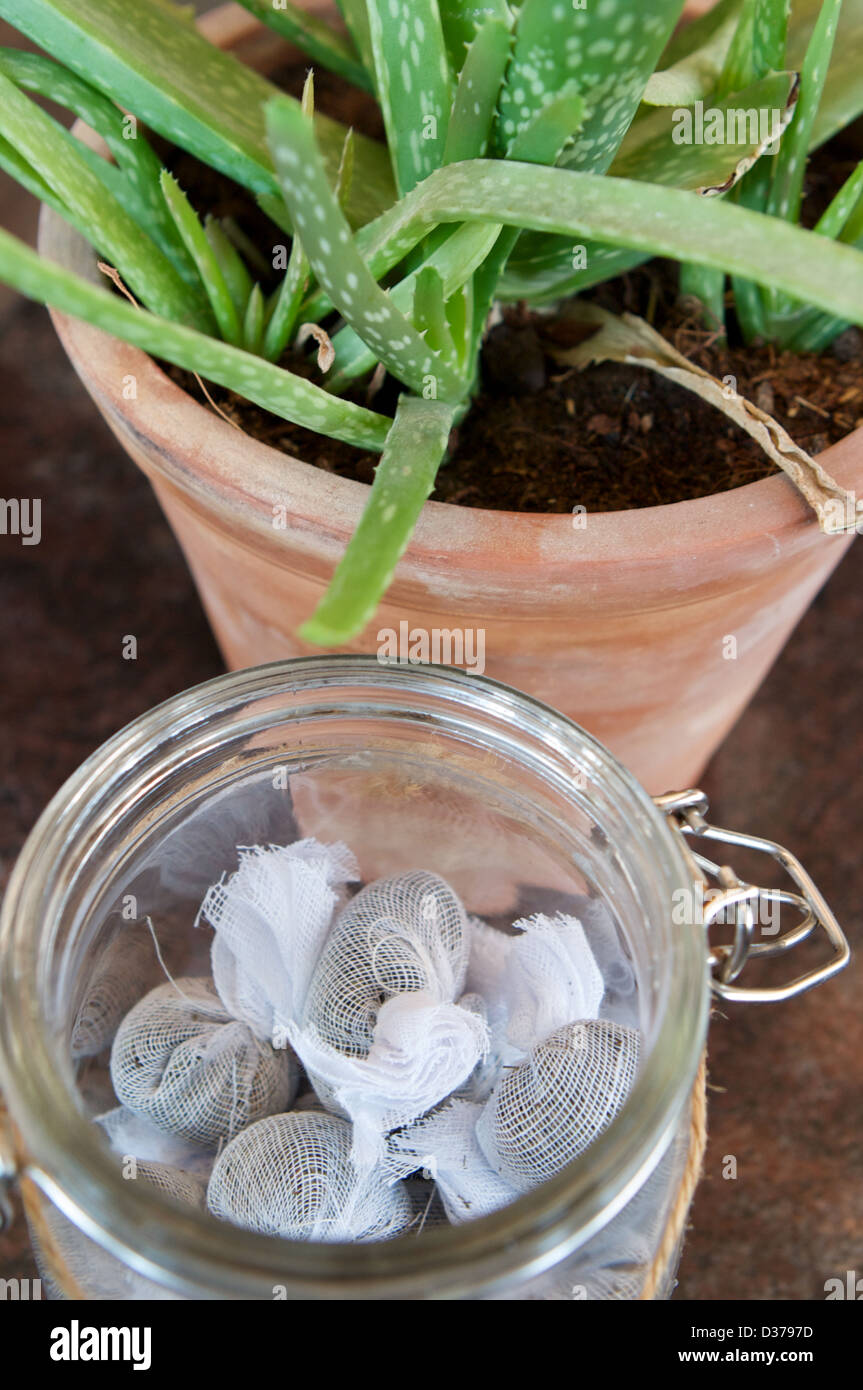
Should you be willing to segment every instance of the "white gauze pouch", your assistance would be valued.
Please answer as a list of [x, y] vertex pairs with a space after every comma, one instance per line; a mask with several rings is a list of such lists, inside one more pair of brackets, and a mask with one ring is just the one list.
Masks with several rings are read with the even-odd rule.
[[503, 932], [474, 917], [469, 919], [470, 947], [466, 983], [469, 990], [484, 1001], [490, 1032], [489, 1060], [464, 1094], [473, 1099], [487, 1099], [504, 1067], [523, 1060], [533, 1046], [570, 1021], [597, 1018], [604, 990], [604, 981], [581, 924], [573, 917], [560, 913], [553, 917], [540, 914], [516, 921], [513, 934]]
[[351, 851], [342, 843], [326, 845], [310, 838], [286, 847], [271, 846], [240, 849], [240, 869], [209, 888], [197, 918], [210, 924], [216, 933], [211, 950], [211, 965], [216, 988], [227, 1010], [248, 1025], [259, 1039], [267, 1039], [277, 1047], [284, 1047], [288, 1029], [300, 1020], [312, 975], [327, 938], [336, 909], [344, 902], [346, 885], [358, 879], [358, 869]]
[[291, 1029], [289, 1038], [305, 1066], [316, 1090], [327, 1106], [354, 1122], [354, 1159], [365, 1165], [383, 1158], [385, 1134], [427, 1112], [466, 1080], [488, 1049], [488, 1028], [481, 1014], [454, 1002], [464, 983], [468, 952], [467, 920], [460, 900], [442, 878], [424, 871], [413, 871], [367, 885], [347, 906], [338, 918], [312, 978], [301, 1026]]
[[262, 1233], [291, 1239], [329, 1242], [374, 1241], [394, 1236], [414, 1222], [414, 1204], [405, 1185], [378, 1169], [358, 1170], [351, 1157], [351, 1126], [335, 1115], [312, 1111], [297, 1111], [261, 1120], [235, 1137], [217, 1158], [208, 1187], [207, 1200], [210, 1211], [219, 1218]]
[[476, 1129], [479, 1145], [491, 1167], [521, 1192], [527, 1191], [554, 1176], [583, 1153], [613, 1121], [632, 1088], [638, 1068], [640, 1035], [636, 1030], [605, 1020], [588, 1020], [567, 1024], [536, 1045], [524, 1061], [504, 1071], [478, 1119]]
[[246, 1024], [230, 1017], [209, 979], [184, 978], [156, 987], [124, 1017], [113, 1042], [110, 1066], [112, 1083], [120, 1104], [160, 1128], [193, 1144], [213, 1149], [257, 1118], [286, 1109], [296, 1093], [300, 1073], [295, 1059], [289, 1050], [278, 1051], [256, 1037]]

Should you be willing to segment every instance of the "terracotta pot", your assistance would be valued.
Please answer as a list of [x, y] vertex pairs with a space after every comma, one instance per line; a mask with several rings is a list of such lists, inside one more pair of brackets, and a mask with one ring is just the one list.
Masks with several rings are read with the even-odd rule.
[[[378, 614], [350, 650], [376, 652], [381, 629], [484, 629], [486, 673], [556, 706], [602, 739], [652, 792], [691, 785], [746, 704], [815, 595], [844, 553], [850, 541], [821, 535], [811, 513], [785, 476], [775, 476], [731, 492], [654, 508], [587, 516], [516, 514], [429, 503]], [[366, 503], [367, 486], [337, 477], [248, 438], [179, 389], [146, 355], [83, 324], [55, 315], [58, 333], [76, 370], [117, 438], [150, 479], [189, 563], [227, 664], [235, 668], [310, 652], [295, 632], [320, 597]], [[45, 254], [98, 281], [90, 248], [51, 213], [43, 215], [40, 243]], [[863, 429], [825, 453], [825, 466], [845, 486], [863, 493]], [[206, 30], [218, 42], [261, 41], [251, 17], [230, 6], [207, 17]], [[137, 398], [125, 399], [124, 382], [136, 377]], [[282, 508], [288, 524], [275, 529]]]

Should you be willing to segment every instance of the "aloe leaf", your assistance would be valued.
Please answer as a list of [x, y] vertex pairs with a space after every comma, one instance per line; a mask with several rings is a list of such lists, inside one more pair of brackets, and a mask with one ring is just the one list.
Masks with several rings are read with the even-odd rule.
[[[612, 176], [689, 189], [700, 194], [717, 194], [733, 188], [756, 161], [759, 168], [775, 128], [780, 133], [791, 119], [797, 83], [794, 73], [773, 74], [739, 94], [711, 104], [727, 127], [729, 111], [780, 111], [778, 124], [758, 122], [758, 130], [751, 129], [747, 118], [743, 132], [748, 138], [741, 143], [677, 143], [676, 134], [686, 134], [682, 121], [695, 121], [697, 115], [682, 109], [678, 114], [664, 108], [652, 112], [648, 122], [640, 122], [624, 141], [611, 169]], [[505, 270], [500, 292], [502, 299], [528, 298], [536, 302], [567, 295], [626, 271], [639, 262], [632, 254], [586, 241], [575, 258], [573, 242], [528, 235], [521, 237]], [[735, 119], [733, 135], [741, 134]]]
[[66, 206], [62, 200], [10, 143], [0, 136], [0, 167], [14, 180], [41, 202], [52, 208], [82, 235], [86, 240], [90, 234], [89, 225], [82, 219], [78, 219]]
[[744, 0], [743, 8], [717, 88], [720, 97], [738, 91], [784, 66], [790, 0]]
[[[839, 17], [838, 28], [825, 87], [813, 126], [810, 150], [818, 147], [851, 124], [863, 111], [863, 83], [859, 80], [863, 65], [863, 0], [844, 0]], [[822, 0], [794, 0], [789, 31], [786, 63], [790, 67], [801, 70], [822, 8]]]
[[[398, 310], [378, 284], [354, 242], [350, 228], [331, 189], [317, 147], [312, 122], [295, 106], [277, 98], [268, 106], [267, 115], [274, 161], [282, 179], [283, 194], [314, 273], [335, 307], [393, 375], [420, 394], [431, 390], [444, 399], [460, 399], [466, 387], [459, 373], [429, 349], [416, 329]], [[470, 168], [471, 164], [459, 164], [452, 169]]]
[[185, 283], [173, 265], [91, 170], [76, 145], [41, 108], [0, 72], [0, 133], [53, 191], [74, 216], [78, 226], [88, 227], [88, 238], [106, 260], [110, 261], [136, 296], [158, 312], [182, 322], [209, 328], [211, 322], [204, 302]]
[[[466, 311], [465, 296], [470, 297], [469, 288], [474, 273], [483, 266], [494, 247], [500, 232], [497, 225], [474, 224], [458, 228], [450, 233], [430, 255], [424, 265], [434, 268], [441, 278], [448, 317], [462, 366], [468, 361], [469, 347], [464, 338], [469, 326], [465, 319], [460, 330], [454, 326]], [[372, 370], [378, 359], [351, 327], [346, 327], [334, 335], [333, 344], [335, 350], [334, 373], [329, 385], [332, 391], [341, 391], [352, 380]], [[413, 316], [415, 282], [420, 271], [413, 271], [389, 291], [391, 303], [407, 316]], [[322, 313], [315, 314], [311, 305], [306, 308], [310, 317], [323, 317]]]
[[245, 311], [253, 285], [251, 275], [234, 245], [216, 218], [208, 214], [204, 229], [206, 237], [232, 299], [237, 315], [242, 315]]
[[497, 19], [489, 19], [478, 31], [466, 52], [455, 95], [442, 160], [445, 165], [466, 159], [481, 157], [485, 154], [489, 143], [501, 85], [510, 54], [511, 40], [508, 25]]
[[483, 3], [471, 3], [467, 0], [438, 0], [443, 33], [449, 59], [454, 73], [458, 74], [462, 72], [468, 50], [473, 43], [480, 29], [488, 23], [501, 24], [510, 32], [513, 24], [513, 8], [504, 0], [487, 0]]
[[807, 157], [815, 119], [828, 70], [842, 0], [824, 0], [802, 68], [800, 82], [800, 95], [793, 124], [783, 139], [775, 164], [773, 182], [767, 206], [768, 214], [797, 222], [799, 215]]
[[544, 164], [555, 164], [577, 135], [585, 119], [586, 113], [585, 101], [576, 89], [575, 84], [566, 86], [526, 123], [513, 138], [507, 150], [507, 157], [520, 162]]
[[375, 63], [376, 86], [386, 128], [395, 177], [400, 193], [406, 193], [442, 163], [452, 99], [452, 89], [437, 0], [367, 0], [370, 34]]
[[840, 240], [850, 245], [859, 246], [863, 245], [863, 197], [860, 197], [852, 210], [840, 235]]
[[724, 272], [686, 263], [680, 267], [679, 293], [681, 297], [695, 299], [701, 303], [705, 326], [712, 331], [718, 330], [724, 338], [725, 332], [725, 314], [724, 295], [726, 278]]
[[[227, 52], [220, 51], [167, 6], [149, 0], [13, 0], [0, 0], [0, 15], [75, 72], [137, 116], [146, 125], [257, 194], [280, 192], [266, 143], [264, 107], [278, 89]], [[371, 140], [357, 137], [357, 176], [348, 216], [356, 226], [377, 215], [393, 201], [393, 185], [385, 150]], [[338, 168], [346, 132], [343, 126], [320, 115], [315, 118], [322, 154], [334, 178]]]
[[374, 82], [374, 57], [372, 49], [366, 0], [335, 0], [372, 83]]
[[122, 297], [95, 286], [55, 264], [44, 259], [18, 239], [0, 229], [0, 278], [28, 297], [83, 320], [150, 353], [234, 391], [268, 411], [308, 429], [340, 439], [359, 448], [378, 451], [383, 448], [391, 422], [387, 417], [337, 398], [312, 383], [223, 342], [133, 306]]
[[355, 138], [354, 132], [351, 128], [346, 136], [334, 190], [340, 207], [347, 213], [354, 172], [354, 160]]
[[575, 82], [585, 100], [588, 114], [578, 136], [564, 158], [568, 168], [605, 172], [633, 118], [649, 78], [682, 10], [682, 0], [652, 0], [651, 5], [633, 5], [630, 0], [591, 0], [579, 9], [564, 0], [525, 0], [517, 14], [513, 55], [499, 104], [499, 143], [504, 149], [550, 99]]
[[262, 355], [271, 361], [278, 361], [291, 339], [296, 328], [301, 304], [306, 293], [310, 272], [309, 263], [299, 239], [294, 237], [285, 275], [273, 299], [262, 346]]
[[[269, 360], [278, 361], [295, 331], [299, 312], [310, 278], [310, 265], [299, 236], [294, 234], [286, 273], [273, 298], [262, 347], [263, 355]], [[344, 206], [343, 185], [352, 175], [352, 145], [349, 132], [346, 138], [339, 170], [337, 194], [340, 206]], [[301, 104], [302, 112], [311, 119], [314, 113], [314, 74], [309, 71], [304, 86]]]
[[302, 639], [321, 646], [338, 646], [353, 639], [372, 617], [380, 599], [391, 582], [397, 564], [407, 546], [423, 505], [433, 490], [437, 471], [444, 458], [456, 407], [443, 403], [402, 396], [376, 472], [371, 493], [357, 528], [325, 594], [312, 617], [298, 631]]
[[660, 68], [649, 78], [642, 100], [649, 105], [678, 107], [691, 105], [715, 92], [736, 30], [742, 0], [726, 0], [681, 30], [688, 41], [687, 47], [673, 48], [670, 44], [663, 55]]
[[443, 282], [438, 271], [432, 265], [425, 265], [417, 275], [414, 293], [413, 320], [416, 327], [430, 347], [448, 361], [455, 371], [458, 364], [446, 310]]
[[[863, 213], [863, 161], [861, 161], [835, 196], [816, 224], [815, 231], [825, 237], [836, 238], [842, 236], [850, 219]], [[857, 239], [852, 228], [852, 232], [849, 238], [852, 244]]]
[[318, 64], [340, 75], [354, 85], [368, 91], [372, 90], [371, 80], [351, 45], [320, 19], [286, 0], [279, 0], [279, 7], [275, 7], [272, 0], [240, 0], [242, 6], [283, 37], [303, 50]]
[[[824, 0], [802, 67], [800, 82], [800, 95], [793, 125], [783, 140], [773, 166], [773, 177], [765, 209], [771, 216], [795, 223], [799, 220], [807, 158], [815, 120], [829, 66], [842, 0]], [[779, 295], [775, 289], [767, 288], [764, 295], [768, 335], [780, 342], [785, 331], [781, 326], [782, 321], [793, 319], [799, 307], [790, 297]]]
[[256, 283], [251, 291], [244, 316], [242, 337], [244, 346], [248, 352], [255, 354], [259, 353], [264, 329], [265, 305], [260, 285]]
[[165, 201], [185, 246], [197, 267], [221, 334], [225, 341], [236, 346], [242, 342], [242, 331], [234, 302], [217, 258], [196, 213], [175, 179], [167, 170], [163, 170], [160, 182]]
[[116, 167], [81, 144], [79, 149], [93, 170], [107, 185], [138, 224], [146, 230], [185, 277], [194, 279], [195, 274], [164, 205], [159, 186], [161, 164], [144, 135], [115, 104], [74, 73], [45, 56], [12, 49], [0, 49], [0, 71], [22, 89], [51, 99], [81, 119], [103, 138], [116, 162]]
[[395, 248], [411, 249], [436, 224], [446, 222], [489, 221], [576, 238], [588, 237], [649, 254], [684, 260], [756, 279], [830, 311], [863, 323], [863, 255], [853, 248], [830, 242], [816, 234], [717, 199], [702, 199], [679, 189], [506, 161], [477, 160], [442, 168], [377, 221], [372, 230], [376, 241], [392, 253]]

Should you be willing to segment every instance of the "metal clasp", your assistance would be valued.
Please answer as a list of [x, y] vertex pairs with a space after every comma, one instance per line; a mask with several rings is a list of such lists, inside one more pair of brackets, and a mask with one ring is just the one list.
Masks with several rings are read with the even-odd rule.
[[[685, 849], [706, 882], [713, 878], [719, 887], [704, 906], [703, 921], [709, 939], [710, 928], [722, 918], [734, 924], [734, 941], [709, 946], [712, 990], [723, 999], [746, 1002], [773, 1002], [789, 999], [832, 977], [848, 963], [851, 954], [844, 933], [817, 887], [795, 856], [778, 844], [760, 837], [715, 827], [707, 822], [708, 798], [698, 789], [655, 796], [654, 801], [678, 835], [764, 852], [781, 865], [799, 891], [760, 888], [741, 879], [730, 866], [718, 864], [687, 845]], [[755, 988], [734, 984], [750, 959], [782, 954], [809, 937], [817, 928], [823, 930], [833, 951], [830, 960], [782, 985]], [[772, 940], [757, 938], [760, 902], [765, 901], [797, 909], [801, 920]]]

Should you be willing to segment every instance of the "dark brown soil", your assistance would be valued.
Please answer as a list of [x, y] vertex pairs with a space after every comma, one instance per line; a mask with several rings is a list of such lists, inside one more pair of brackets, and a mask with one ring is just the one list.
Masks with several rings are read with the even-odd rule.
[[[514, 306], [489, 334], [483, 351], [480, 393], [452, 441], [451, 455], [439, 473], [435, 499], [496, 510], [567, 513], [577, 504], [593, 511], [629, 509], [699, 497], [741, 486], [777, 471], [755, 443], [713, 406], [646, 369], [605, 363], [582, 371], [562, 371], [548, 352], [558, 334], [550, 321]], [[678, 299], [675, 267], [656, 261], [600, 288], [591, 296], [608, 308], [644, 316], [685, 355], [718, 378], [735, 376], [738, 390], [780, 421], [800, 446], [815, 455], [863, 423], [863, 334], [851, 328], [822, 356], [778, 354], [770, 347], [746, 348], [736, 339], [732, 311], [729, 344], [719, 342]], [[370, 483], [378, 458], [284, 422], [212, 384], [208, 392], [221, 411], [248, 434], [331, 472]], [[199, 210], [232, 216], [249, 237], [267, 248], [273, 241], [273, 226], [237, 186], [182, 154], [173, 166]], [[380, 117], [365, 97], [323, 73], [315, 78], [317, 108], [379, 138]], [[822, 159], [807, 191], [806, 221], [813, 222], [852, 166], [839, 149], [830, 166]], [[293, 67], [278, 75], [282, 86], [299, 95], [305, 69]], [[396, 384], [388, 381], [374, 399], [376, 409], [392, 410]], [[285, 364], [318, 380], [317, 369], [305, 359], [285, 358]], [[193, 395], [202, 396], [199, 384], [187, 374], [167, 368]]]

